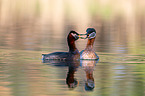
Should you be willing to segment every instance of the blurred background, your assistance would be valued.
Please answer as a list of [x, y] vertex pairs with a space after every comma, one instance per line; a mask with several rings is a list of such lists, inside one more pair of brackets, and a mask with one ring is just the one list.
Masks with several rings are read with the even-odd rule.
[[[145, 0], [0, 0], [0, 79], [0, 93], [3, 96], [37, 96], [60, 95], [72, 96], [77, 95], [88, 96], [107, 96], [111, 95], [118, 96], [144, 96], [145, 92], [144, 90], [145, 82], [145, 70], [144, 72], [145, 64], [145, 7]], [[97, 33], [94, 46], [94, 49], [100, 58], [99, 63], [95, 66], [94, 70], [94, 75], [95, 83], [96, 87], [92, 93], [88, 93], [83, 89], [84, 85], [85, 74], [84, 70], [80, 68], [76, 76], [80, 82], [80, 86], [78, 86], [75, 90], [71, 91], [66, 87], [65, 80], [68, 67], [61, 68], [53, 66], [49, 66], [42, 63], [41, 58], [41, 53], [48, 53], [56, 51], [68, 51], [68, 48], [66, 38], [70, 30], [74, 30], [80, 33], [85, 33], [87, 28], [92, 27], [97, 30]], [[77, 47], [80, 51], [84, 49], [86, 45], [87, 40], [78, 40], [76, 43]]]
[[[14, 48], [19, 49], [38, 50], [48, 51], [48, 49], [43, 49], [50, 44], [55, 47], [54, 43], [58, 43], [57, 45], [61, 43], [65, 43], [67, 34], [70, 30], [74, 30], [80, 33], [84, 33], [88, 27], [94, 27], [97, 31], [97, 44], [102, 44], [107, 43], [109, 46], [105, 46], [108, 48], [113, 42], [117, 43], [118, 45], [122, 45], [126, 47], [133, 46], [138, 46], [138, 44], [143, 43], [145, 34], [144, 29], [145, 31], [145, 11], [144, 7], [145, 3], [143, 0], [128, 0], [124, 1], [116, 0], [78, 0], [80, 1], [72, 0], [33, 0], [22, 0], [24, 1], [16, 0], [11, 1], [9, 0], [0, 0], [0, 37], [1, 35], [0, 41], [1, 47]], [[67, 44], [63, 48], [59, 45], [59, 49], [61, 48], [67, 50]], [[97, 51], [104, 51], [106, 50], [101, 48]], [[48, 39], [46, 35], [51, 35]], [[82, 50], [83, 48], [86, 46], [82, 46]], [[36, 47], [33, 49], [32, 46]], [[80, 48], [79, 43], [78, 46]], [[130, 51], [132, 50], [127, 50]]]

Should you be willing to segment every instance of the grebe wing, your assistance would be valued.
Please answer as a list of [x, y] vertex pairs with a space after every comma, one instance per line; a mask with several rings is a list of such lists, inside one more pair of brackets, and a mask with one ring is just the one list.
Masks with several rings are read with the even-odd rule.
[[42, 54], [42, 58], [43, 60], [45, 59], [49, 59], [60, 60], [58, 59], [62, 60], [65, 60], [69, 55], [69, 53], [67, 52], [53, 52], [55, 53], [46, 54]]

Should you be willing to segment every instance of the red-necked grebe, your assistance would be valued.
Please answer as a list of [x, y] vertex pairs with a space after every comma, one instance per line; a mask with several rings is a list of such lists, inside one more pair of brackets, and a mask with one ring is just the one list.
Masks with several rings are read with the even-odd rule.
[[70, 32], [67, 37], [68, 46], [69, 48], [69, 52], [56, 52], [48, 54], [42, 54], [42, 59], [45, 60], [76, 60], [80, 59], [80, 54], [77, 48], [76, 49], [75, 41], [79, 39], [79, 34], [78, 33], [74, 31], [70, 31]]
[[88, 38], [87, 44], [85, 50], [82, 50], [80, 53], [80, 59], [83, 60], [83, 59], [88, 60], [95, 60], [99, 59], [99, 58], [95, 52], [93, 48], [94, 41], [96, 36], [96, 30], [93, 28], [89, 28], [85, 31], [88, 33], [84, 34], [88, 36], [85, 38]]

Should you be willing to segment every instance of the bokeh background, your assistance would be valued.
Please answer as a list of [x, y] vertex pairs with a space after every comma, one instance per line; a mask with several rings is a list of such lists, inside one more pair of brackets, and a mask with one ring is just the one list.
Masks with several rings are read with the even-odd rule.
[[[40, 46], [46, 47], [50, 41], [51, 44], [58, 42], [58, 44], [66, 41], [67, 34], [70, 30], [74, 30], [80, 33], [84, 33], [88, 27], [94, 27], [97, 31], [97, 40], [98, 40], [97, 44], [101, 44], [108, 43], [108, 45], [111, 45], [110, 42], [116, 42], [120, 45], [124, 45], [128, 47], [128, 46], [132, 45], [137, 47], [140, 42], [141, 44], [144, 40], [143, 38], [145, 35], [144, 28], [145, 22], [145, 11], [144, 7], [145, 3], [143, 0], [125, 0], [127, 1], [119, 0], [78, 0], [80, 1], [72, 0], [34, 0], [30, 0], [32, 1], [26, 0], [21, 1], [19, 0], [0, 0], [0, 33], [1, 37], [0, 44], [4, 45], [11, 47], [15, 47], [18, 49], [30, 49], [36, 44], [41, 45], [35, 47], [36, 49], [31, 50], [39, 50], [43, 49]], [[51, 35], [49, 39], [44, 34]], [[59, 37], [59, 40], [54, 39]], [[57, 41], [52, 42], [52, 39]], [[103, 50], [97, 50], [100, 51], [105, 50], [101, 48]], [[68, 46], [66, 44], [65, 48]], [[59, 48], [61, 47], [63, 46], [59, 46]], [[109, 48], [109, 46], [106, 47]]]
[[[145, 70], [144, 72], [145, 64], [145, 4], [145, 0], [0, 0], [0, 94], [3, 96], [49, 96], [53, 95], [74, 96], [110, 96], [144, 96], [145, 94]], [[65, 80], [68, 68], [64, 67], [59, 68], [50, 64], [43, 64], [41, 60], [41, 53], [48, 53], [58, 51], [68, 51], [68, 48], [66, 38], [70, 30], [74, 30], [80, 33], [85, 33], [87, 28], [92, 27], [97, 30], [97, 33], [94, 46], [94, 49], [99, 56], [100, 60], [94, 68], [95, 89], [91, 92], [86, 92], [84, 88], [85, 78], [85, 73], [83, 68], [79, 67], [76, 76], [80, 82], [77, 88], [70, 90], [65, 83]], [[76, 43], [77, 47], [80, 51], [84, 49], [86, 45], [87, 40], [78, 40]]]

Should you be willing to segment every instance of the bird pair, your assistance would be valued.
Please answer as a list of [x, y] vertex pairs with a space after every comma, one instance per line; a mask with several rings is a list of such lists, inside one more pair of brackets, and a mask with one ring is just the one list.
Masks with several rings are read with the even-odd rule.
[[[78, 34], [78, 33], [74, 31], [70, 31], [70, 32], [67, 37], [67, 40], [69, 48], [69, 52], [56, 52], [48, 54], [42, 54], [42, 59], [45, 60], [80, 60], [78, 59], [85, 60], [98, 60], [99, 58], [93, 49], [93, 46], [96, 35], [96, 30], [93, 28], [89, 28], [86, 30], [86, 34]], [[79, 52], [77, 48], [76, 49], [75, 41], [79, 39], [79, 38], [84, 39], [88, 38], [87, 44], [85, 49], [80, 52]], [[83, 37], [83, 35], [86, 35], [86, 37]]]

